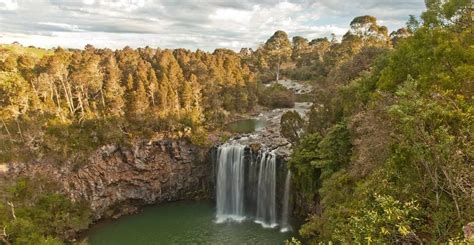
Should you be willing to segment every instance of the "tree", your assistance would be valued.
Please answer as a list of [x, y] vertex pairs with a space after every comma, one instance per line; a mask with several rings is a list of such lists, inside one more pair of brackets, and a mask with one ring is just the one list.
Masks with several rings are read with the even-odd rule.
[[106, 60], [104, 74], [104, 90], [105, 110], [108, 115], [111, 116], [119, 117], [124, 115], [124, 108], [125, 104], [124, 97], [124, 89], [121, 85], [120, 79], [121, 75], [115, 59], [113, 56], [109, 56]]
[[309, 44], [307, 39], [300, 36], [294, 36], [292, 40], [292, 51], [291, 58], [295, 61], [301, 59], [304, 54], [309, 51]]
[[277, 81], [280, 79], [281, 66], [284, 62], [288, 60], [291, 55], [292, 50], [290, 41], [287, 34], [283, 31], [277, 31], [268, 39], [263, 47], [265, 55], [271, 70], [273, 70], [273, 72]]
[[374, 201], [369, 203], [365, 203], [365, 207], [358, 211], [357, 214], [350, 217], [346, 225], [336, 231], [338, 240], [343, 243], [360, 243], [375, 244], [404, 242], [409, 243], [419, 243], [422, 241], [415, 234], [413, 229], [418, 219], [418, 213], [419, 207], [416, 202], [412, 201], [405, 202], [401, 202], [388, 195], [384, 195], [374, 194]]
[[409, 15], [409, 19], [406, 24], [407, 28], [409, 32], [414, 33], [420, 26], [420, 24], [417, 18], [413, 15]]
[[291, 142], [294, 143], [298, 142], [303, 131], [304, 121], [301, 117], [298, 112], [294, 111], [288, 111], [283, 114], [281, 118], [280, 125], [280, 131], [282, 136], [286, 138]]
[[472, 26], [472, 18], [471, 14], [472, 10], [471, 1], [467, 0], [448, 0], [444, 1], [440, 0], [427, 0], [425, 2], [427, 10], [421, 14], [421, 18], [423, 21], [423, 26], [430, 28], [433, 28], [450, 25], [450, 28], [456, 29], [456, 31], [461, 31]]
[[130, 119], [140, 119], [148, 109], [149, 105], [147, 94], [145, 89], [145, 85], [141, 79], [135, 78], [130, 73], [127, 80], [127, 84], [132, 85], [131, 87], [132, 89], [128, 91], [129, 95], [129, 99], [128, 103], [129, 103], [128, 111]]
[[387, 27], [383, 26], [378, 26], [376, 17], [365, 15], [367, 16], [360, 16], [356, 17], [351, 21], [350, 25], [350, 29], [343, 37], [343, 42], [354, 42], [360, 40], [362, 43], [360, 47], [355, 47], [356, 50], [363, 46], [368, 45], [386, 46], [389, 42], [388, 33]]
[[411, 29], [401, 28], [396, 31], [395, 31], [390, 34], [390, 38], [392, 43], [392, 46], [396, 46], [399, 41], [405, 39], [410, 36], [412, 35], [412, 34], [410, 30]]

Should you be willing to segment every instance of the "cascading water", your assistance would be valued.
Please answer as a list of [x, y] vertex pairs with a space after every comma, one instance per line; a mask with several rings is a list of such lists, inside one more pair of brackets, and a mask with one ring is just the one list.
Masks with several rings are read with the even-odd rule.
[[257, 207], [256, 222], [261, 224], [265, 227], [273, 227], [277, 226], [276, 207], [276, 157], [273, 153], [263, 152], [261, 156], [259, 172], [258, 183]]
[[292, 171], [288, 170], [285, 182], [285, 186], [284, 193], [283, 201], [282, 216], [281, 227], [280, 231], [283, 232], [291, 231], [291, 227], [289, 223], [290, 204], [290, 200], [291, 172]]
[[217, 197], [217, 222], [223, 222], [229, 219], [239, 221], [245, 219], [244, 212], [244, 154], [245, 146], [237, 144], [227, 144], [219, 147], [217, 155], [218, 162], [217, 183], [216, 195]]
[[[251, 154], [249, 148], [236, 142], [221, 145], [217, 150], [216, 159], [217, 172], [216, 173], [216, 199], [217, 205], [216, 222], [220, 223], [227, 221], [241, 221], [247, 218], [251, 218], [264, 227], [274, 227], [279, 226], [278, 221], [281, 220], [280, 226], [283, 232], [289, 230], [289, 223], [288, 218], [289, 214], [290, 182], [289, 175], [287, 175], [283, 195], [283, 202], [279, 207], [278, 202], [282, 199], [277, 197], [277, 193], [282, 192], [282, 188], [277, 188], [277, 177], [280, 176], [277, 172], [277, 157], [275, 153], [264, 150], [260, 150], [258, 156]], [[276, 212], [282, 208], [281, 216]]]

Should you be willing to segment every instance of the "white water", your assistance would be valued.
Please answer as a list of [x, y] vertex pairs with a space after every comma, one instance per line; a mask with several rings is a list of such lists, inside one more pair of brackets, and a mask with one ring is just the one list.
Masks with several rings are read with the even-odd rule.
[[[266, 228], [272, 228], [280, 226], [282, 231], [290, 230], [289, 221], [288, 217], [290, 213], [289, 199], [290, 197], [290, 175], [287, 175], [283, 194], [283, 204], [277, 207], [277, 200], [282, 200], [281, 198], [277, 199], [277, 157], [275, 153], [262, 150], [256, 158], [250, 153], [246, 159], [246, 146], [234, 142], [225, 144], [219, 147], [217, 151], [216, 163], [217, 169], [217, 178], [216, 199], [217, 205], [216, 222], [220, 223], [228, 221], [241, 221], [247, 218], [251, 218]], [[280, 214], [276, 212], [281, 208], [282, 212]], [[282, 224], [277, 223], [280, 219]]]
[[272, 228], [277, 226], [276, 205], [276, 157], [274, 153], [263, 152], [261, 155], [258, 184], [257, 207], [256, 222], [261, 224], [265, 227], [270, 227]]
[[224, 222], [227, 220], [241, 221], [245, 219], [244, 212], [244, 154], [245, 146], [238, 144], [227, 144], [219, 147], [217, 155], [218, 162], [217, 185], [216, 196], [217, 194], [217, 213], [216, 218], [218, 223]]
[[289, 204], [290, 199], [291, 177], [291, 172], [292, 171], [288, 170], [285, 182], [284, 196], [283, 199], [282, 216], [281, 227], [280, 231], [283, 232], [291, 231], [292, 229], [289, 223], [290, 203]]

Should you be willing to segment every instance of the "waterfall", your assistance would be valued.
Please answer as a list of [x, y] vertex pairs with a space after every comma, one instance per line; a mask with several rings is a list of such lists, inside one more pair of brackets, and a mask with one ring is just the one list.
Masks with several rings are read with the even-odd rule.
[[261, 157], [259, 173], [258, 182], [257, 209], [256, 222], [261, 224], [265, 227], [273, 227], [277, 226], [276, 207], [276, 156], [272, 153], [263, 152]]
[[284, 194], [283, 201], [282, 216], [281, 227], [280, 231], [283, 232], [291, 231], [291, 227], [289, 223], [290, 203], [289, 204], [290, 198], [290, 194], [291, 176], [291, 172], [292, 171], [288, 170], [285, 182]]
[[[277, 187], [279, 176], [284, 178], [277, 173], [277, 157], [275, 153], [265, 150], [260, 150], [258, 156], [251, 154], [249, 148], [236, 142], [223, 144], [218, 148], [215, 156], [216, 176], [216, 222], [220, 223], [228, 221], [242, 221], [245, 219], [253, 219], [264, 227], [273, 228], [279, 225], [278, 221], [281, 221], [281, 230], [289, 230], [289, 221], [290, 175], [288, 171], [283, 191], [283, 186]], [[282, 192], [283, 202], [280, 207], [279, 203], [282, 199], [277, 197], [278, 192]], [[282, 213], [276, 212], [282, 208]]]
[[244, 154], [245, 146], [238, 144], [226, 144], [218, 148], [217, 158], [218, 162], [216, 198], [217, 202], [217, 222], [219, 223], [228, 220], [243, 221], [241, 220], [245, 219], [244, 212]]

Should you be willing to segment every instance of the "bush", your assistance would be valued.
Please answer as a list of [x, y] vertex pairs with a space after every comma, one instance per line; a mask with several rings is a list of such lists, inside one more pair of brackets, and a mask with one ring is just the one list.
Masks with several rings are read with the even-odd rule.
[[[91, 213], [88, 204], [82, 201], [73, 202], [64, 195], [59, 193], [58, 184], [46, 179], [34, 178], [36, 179], [20, 179], [9, 189], [5, 198], [0, 205], [0, 227], [5, 227], [8, 241], [13, 244], [62, 244], [61, 240], [67, 239], [70, 234], [87, 228], [91, 220]], [[2, 203], [10, 203], [14, 205], [13, 212], [10, 206], [5, 205]]]
[[261, 90], [259, 97], [259, 102], [263, 105], [272, 108], [290, 108], [294, 107], [295, 101], [295, 94], [290, 90], [279, 84], [274, 84]]

